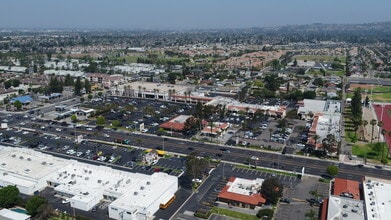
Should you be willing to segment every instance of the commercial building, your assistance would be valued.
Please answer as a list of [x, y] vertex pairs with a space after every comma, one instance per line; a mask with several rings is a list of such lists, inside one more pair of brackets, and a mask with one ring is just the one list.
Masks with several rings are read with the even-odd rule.
[[284, 118], [286, 115], [286, 106], [274, 105], [263, 105], [253, 104], [243, 103], [231, 98], [223, 97], [214, 97], [213, 99], [206, 103], [206, 105], [219, 106], [225, 106], [225, 109], [232, 113], [236, 113], [243, 112], [247, 114], [252, 115], [256, 113], [258, 111], [263, 113], [271, 117], [275, 117]]
[[259, 178], [253, 180], [240, 178], [236, 177], [231, 177], [226, 185], [218, 195], [218, 200], [221, 202], [225, 202], [231, 205], [254, 209], [256, 206], [260, 206], [264, 204], [266, 200], [259, 192], [261, 188], [262, 184], [264, 180]]
[[391, 201], [391, 181], [387, 180], [370, 177], [365, 177], [363, 184], [363, 191], [366, 208], [365, 206], [367, 217], [366, 215], [366, 219], [370, 220], [381, 219], [390, 219]]
[[389, 219], [391, 207], [391, 181], [372, 177], [365, 177], [362, 182], [359, 182], [345, 179], [337, 178], [333, 181], [329, 198], [324, 200], [321, 211], [321, 219], [324, 220], [347, 219], [360, 220], [364, 219], [368, 220]]
[[173, 197], [178, 188], [178, 178], [164, 173], [156, 173], [149, 175], [127, 172], [113, 169], [106, 166], [98, 166], [55, 157], [29, 149], [21, 148], [13, 148], [0, 146], [0, 177], [0, 186], [15, 185], [19, 188], [21, 193], [31, 195], [35, 192], [43, 189], [46, 187], [53, 187], [59, 197], [69, 200], [71, 206], [75, 208], [87, 211], [91, 209], [102, 200], [111, 202], [108, 208], [109, 217], [115, 219], [143, 219], [152, 217], [155, 212], [159, 209], [159, 204], [164, 204]]
[[325, 219], [330, 220], [341, 219], [358, 220], [362, 220], [366, 219], [365, 216], [364, 204], [363, 201], [351, 199], [346, 197], [334, 196], [333, 195], [326, 199], [327, 203], [327, 218], [323, 217], [322, 220]]
[[31, 216], [26, 214], [17, 212], [10, 209], [1, 209], [0, 212], [0, 219], [3, 220], [30, 220], [31, 218]]

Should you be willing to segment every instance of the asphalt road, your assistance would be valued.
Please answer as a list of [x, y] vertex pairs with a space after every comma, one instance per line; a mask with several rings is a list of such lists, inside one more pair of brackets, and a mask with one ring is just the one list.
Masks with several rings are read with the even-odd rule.
[[[169, 152], [181, 154], [189, 154], [194, 151], [201, 156], [207, 156], [229, 162], [245, 164], [248, 159], [253, 156], [257, 157], [256, 165], [259, 166], [283, 170], [291, 172], [301, 172], [302, 168], [305, 167], [305, 173], [313, 175], [319, 175], [326, 174], [326, 166], [333, 164], [338, 165], [340, 169], [337, 177], [352, 179], [361, 181], [363, 176], [375, 176], [379, 178], [391, 179], [391, 171], [386, 169], [382, 169], [366, 166], [360, 168], [354, 165], [340, 163], [337, 161], [332, 161], [310, 157], [296, 156], [266, 151], [261, 151], [249, 149], [242, 147], [235, 147], [212, 144], [172, 138], [168, 136], [159, 136], [139, 133], [137, 134], [127, 132], [115, 131], [103, 131], [97, 135], [93, 135], [95, 131], [88, 131], [84, 129], [75, 129], [76, 133], [90, 134], [88, 138], [111, 142], [117, 138], [127, 139], [131, 140], [131, 145], [144, 148], [155, 148], [159, 147], [163, 148], [163, 139], [164, 141], [164, 150]], [[71, 140], [74, 136], [61, 132], [56, 132], [54, 127], [48, 131], [43, 132], [50, 133], [56, 136], [68, 136]], [[69, 140], [57, 139], [55, 145], [67, 145]], [[21, 132], [15, 134], [12, 130], [6, 132], [12, 132], [11, 136], [19, 136], [24, 139], [28, 137]], [[109, 138], [103, 137], [103, 133], [111, 134]], [[228, 151], [221, 151], [222, 148], [230, 150]], [[251, 163], [255, 165], [255, 160]], [[83, 148], [83, 145], [78, 146]]]

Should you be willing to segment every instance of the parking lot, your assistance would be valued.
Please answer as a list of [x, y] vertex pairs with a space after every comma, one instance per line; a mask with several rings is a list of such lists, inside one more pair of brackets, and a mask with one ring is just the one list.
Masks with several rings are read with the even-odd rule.
[[309, 193], [312, 191], [316, 191], [320, 198], [328, 197], [329, 189], [329, 184], [320, 182], [319, 183], [318, 178], [314, 177], [304, 176], [299, 184], [292, 185], [292, 187], [285, 187], [284, 190], [283, 197], [288, 199], [291, 203], [280, 203], [275, 214], [275, 219], [279, 220], [290, 219], [304, 219], [307, 212], [312, 209], [314, 210], [316, 214], [315, 216], [318, 216], [320, 206], [311, 206], [306, 200], [315, 197]]

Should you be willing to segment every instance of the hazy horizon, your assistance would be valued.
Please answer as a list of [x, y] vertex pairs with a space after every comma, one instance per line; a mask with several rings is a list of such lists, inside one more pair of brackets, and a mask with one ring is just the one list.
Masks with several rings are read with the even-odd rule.
[[210, 1], [202, 0], [188, 2], [181, 0], [150, 0], [136, 1], [118, 0], [114, 1], [86, 0], [79, 1], [73, 0], [62, 1], [48, 0], [6, 0], [2, 1], [3, 10], [0, 14], [0, 28], [19, 29], [113, 29], [220, 29], [235, 28], [268, 27], [319, 23], [328, 24], [356, 24], [391, 21], [391, 15], [388, 11], [391, 6], [391, 1], [381, 0], [370, 1], [360, 0], [351, 0], [341, 1], [333, 0], [318, 2], [307, 0], [290, 1], [286, 0], [245, 0], [241, 1], [227, 0], [214, 0]]

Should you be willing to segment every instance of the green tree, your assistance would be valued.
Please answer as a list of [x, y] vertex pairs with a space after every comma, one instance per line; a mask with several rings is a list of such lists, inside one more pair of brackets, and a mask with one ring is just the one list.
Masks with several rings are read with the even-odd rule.
[[80, 77], [77, 77], [75, 84], [74, 91], [74, 92], [76, 96], [80, 96], [82, 95], [81, 91], [82, 89], [82, 85]]
[[195, 129], [197, 129], [197, 128], [199, 124], [198, 120], [196, 119], [198, 118], [190, 117], [185, 121], [184, 126], [185, 124], [184, 129], [186, 131], [187, 131]]
[[316, 215], [316, 211], [314, 209], [310, 209], [309, 211], [305, 213], [305, 218], [309, 220], [318, 220], [318, 216]]
[[0, 189], [0, 207], [5, 208], [9, 208], [13, 206], [17, 203], [19, 196], [19, 189], [15, 186], [11, 186], [11, 185]]
[[351, 104], [351, 108], [352, 116], [354, 119], [361, 120], [362, 118], [362, 103], [361, 88], [357, 88], [354, 92], [354, 94], [352, 98]]
[[71, 121], [75, 123], [78, 121], [77, 117], [74, 113], [72, 116], [71, 114]]
[[328, 169], [326, 170], [329, 175], [333, 176], [333, 177], [337, 175], [339, 171], [338, 167], [334, 165], [330, 165], [326, 168]]
[[274, 205], [277, 204], [279, 197], [281, 197], [283, 192], [283, 185], [279, 182], [277, 178], [272, 177], [265, 180], [264, 181], [262, 184], [260, 192], [266, 199], [268, 204], [269, 203], [274, 204]]
[[21, 110], [23, 105], [22, 104], [19, 100], [16, 100], [13, 104], [14, 106], [18, 111]]
[[94, 97], [93, 96], [92, 94], [88, 94], [87, 98], [90, 100]]
[[12, 81], [10, 80], [6, 80], [8, 81], [4, 81], [4, 85], [5, 89], [9, 89], [12, 85]]
[[316, 92], [314, 91], [304, 91], [302, 97], [303, 95], [303, 99], [315, 99], [316, 97]]
[[169, 72], [171, 73], [168, 73], [167, 79], [169, 83], [174, 84], [175, 84], [175, 82], [177, 78], [177, 74], [173, 72]]
[[324, 84], [324, 82], [322, 78], [315, 78], [313, 82], [313, 84], [319, 87], [322, 87]]
[[96, 120], [96, 124], [101, 126], [105, 125], [106, 121], [104, 116], [98, 116]]
[[276, 74], [270, 74], [266, 76], [265, 76], [264, 80], [265, 84], [265, 88], [271, 91], [277, 91], [279, 87], [280, 87], [283, 82], [282, 78], [277, 76]]
[[297, 75], [305, 75], [305, 69], [303, 68], [298, 68], [297, 71]]
[[202, 175], [202, 178], [207, 171], [209, 162], [208, 164], [208, 162], [205, 158], [201, 157], [200, 158], [196, 152], [192, 152], [191, 154], [187, 156], [186, 165], [186, 172], [193, 178], [200, 178]]
[[34, 217], [39, 213], [45, 209], [44, 206], [48, 206], [48, 201], [44, 198], [40, 196], [33, 196], [27, 201], [26, 205], [26, 209], [31, 216]]
[[71, 76], [69, 75], [71, 74], [67, 74], [65, 77], [64, 85], [67, 86], [73, 86], [74, 82]]
[[91, 85], [88, 79], [85, 79], [84, 82], [84, 87], [86, 94], [92, 93], [91, 92]]
[[80, 97], [80, 102], [83, 103], [84, 103], [85, 99], [84, 97]]
[[365, 106], [368, 107], [370, 102], [370, 100], [368, 96], [366, 96], [365, 101]]
[[293, 63], [293, 67], [296, 67], [297, 65], [297, 59], [295, 58]]
[[17, 87], [20, 85], [20, 81], [17, 79], [13, 79], [12, 82], [12, 86], [16, 88]]
[[50, 79], [47, 89], [47, 93], [60, 93], [64, 90], [63, 89], [62, 81], [58, 80], [58, 78], [53, 76]]
[[370, 125], [372, 126], [371, 135], [371, 144], [373, 141], [374, 131], [374, 127], [377, 123], [377, 120], [373, 119], [370, 121]]
[[260, 209], [257, 214], [256, 216], [261, 219], [264, 220], [271, 220], [273, 219], [274, 211], [271, 209]]
[[113, 127], [118, 128], [120, 126], [120, 122], [117, 120], [113, 120], [111, 123]]
[[366, 129], [366, 125], [367, 126], [369, 122], [366, 120], [362, 120], [362, 124], [364, 131], [364, 135], [363, 133], [364, 142], [366, 139], [365, 133]]
[[274, 59], [271, 61], [271, 65], [273, 69], [274, 70], [278, 70], [280, 66], [280, 61], [278, 59]]

